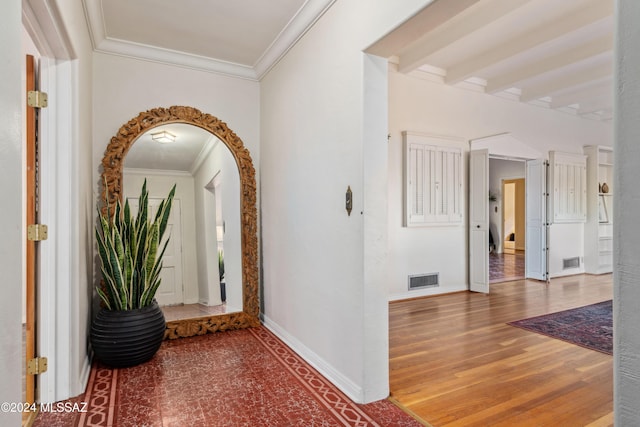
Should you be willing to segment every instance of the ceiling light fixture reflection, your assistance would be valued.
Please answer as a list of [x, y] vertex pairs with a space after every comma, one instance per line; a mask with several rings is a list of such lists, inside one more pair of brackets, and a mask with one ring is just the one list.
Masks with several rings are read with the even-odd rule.
[[176, 137], [175, 135], [169, 132], [165, 131], [160, 131], [162, 132], [153, 133], [151, 134], [152, 140], [162, 143], [170, 143], [175, 141]]

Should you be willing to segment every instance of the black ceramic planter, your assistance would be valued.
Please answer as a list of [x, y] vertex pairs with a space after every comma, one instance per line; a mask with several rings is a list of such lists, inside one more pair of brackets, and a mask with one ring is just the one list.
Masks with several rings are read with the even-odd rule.
[[138, 365], [152, 358], [159, 348], [163, 339], [166, 327], [165, 318], [158, 304], [154, 301], [151, 305], [140, 309], [120, 311], [112, 311], [102, 308], [92, 323], [90, 336], [92, 347], [98, 360], [111, 367], [126, 367]]

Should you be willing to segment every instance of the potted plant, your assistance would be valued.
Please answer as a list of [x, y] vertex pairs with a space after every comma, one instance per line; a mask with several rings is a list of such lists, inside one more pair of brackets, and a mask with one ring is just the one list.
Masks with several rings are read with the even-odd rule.
[[219, 280], [220, 283], [221, 301], [224, 302], [226, 301], [226, 285], [224, 281], [223, 283], [225, 271], [224, 266], [224, 255], [222, 250], [219, 250], [218, 253]]
[[102, 282], [96, 289], [101, 301], [101, 308], [92, 323], [90, 338], [96, 357], [106, 365], [117, 367], [133, 366], [147, 361], [157, 352], [163, 339], [166, 326], [164, 316], [154, 297], [161, 282], [162, 258], [168, 243], [168, 238], [160, 251], [159, 247], [166, 230], [175, 190], [175, 184], [166, 199], [162, 200], [152, 221], [149, 216], [148, 195], [145, 179], [140, 195], [137, 215], [133, 216], [128, 201], [122, 206], [118, 200], [113, 212], [107, 202], [105, 214], [98, 208], [99, 223], [96, 227], [95, 232], [101, 264]]

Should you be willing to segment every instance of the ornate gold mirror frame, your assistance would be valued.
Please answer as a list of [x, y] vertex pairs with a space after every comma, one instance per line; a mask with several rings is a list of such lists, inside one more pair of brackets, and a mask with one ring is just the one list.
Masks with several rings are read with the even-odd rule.
[[156, 108], [143, 112], [123, 125], [111, 139], [102, 161], [103, 170], [102, 177], [103, 188], [101, 201], [108, 194], [110, 205], [122, 197], [123, 164], [128, 151], [137, 139], [148, 130], [161, 125], [172, 123], [184, 123], [199, 127], [218, 137], [228, 148], [234, 156], [239, 170], [241, 194], [240, 194], [242, 262], [242, 290], [243, 308], [241, 312], [237, 312], [190, 319], [168, 321], [164, 339], [194, 336], [223, 330], [247, 328], [259, 325], [257, 228], [256, 186], [255, 171], [249, 151], [244, 146], [242, 140], [219, 119], [194, 108], [185, 106], [173, 106], [168, 108]]

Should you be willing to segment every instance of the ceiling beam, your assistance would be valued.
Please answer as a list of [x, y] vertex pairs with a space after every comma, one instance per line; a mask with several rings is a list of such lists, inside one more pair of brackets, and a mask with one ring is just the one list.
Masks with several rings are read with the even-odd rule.
[[423, 35], [432, 31], [481, 0], [435, 0], [395, 29], [384, 36], [365, 50], [364, 52], [386, 58], [395, 55], [411, 43]]
[[610, 109], [613, 103], [613, 94], [609, 93], [599, 98], [588, 101], [581, 103], [578, 109], [578, 114], [585, 114], [596, 113], [604, 111]]
[[553, 55], [522, 66], [517, 69], [511, 71], [495, 77], [489, 80], [486, 89], [487, 93], [495, 94], [497, 92], [517, 86], [519, 82], [572, 65], [595, 56], [613, 51], [613, 36], [609, 34], [604, 37], [596, 39], [577, 47], [569, 49], [559, 54]]
[[612, 117], [612, 111], [608, 110], [599, 110], [601, 111], [594, 112], [582, 113], [578, 113], [578, 116], [589, 120], [596, 120], [605, 122], [606, 121], [611, 121]]
[[479, 29], [484, 27], [532, 0], [484, 0], [473, 5], [443, 24], [433, 31], [423, 35], [400, 53], [399, 73], [408, 73], [418, 68], [426, 62], [429, 56]]
[[612, 97], [614, 88], [612, 79], [607, 79], [592, 85], [585, 85], [566, 91], [560, 92], [553, 96], [551, 103], [551, 108], [559, 108], [568, 106], [574, 104], [579, 104], [581, 105], [592, 102], [597, 99], [609, 99], [610, 103]]
[[570, 33], [607, 17], [613, 14], [613, 2], [598, 0], [592, 0], [583, 5], [579, 10], [569, 13], [550, 23], [545, 23], [531, 31], [509, 40], [502, 44], [468, 59], [447, 69], [446, 83], [455, 84], [468, 78], [488, 67], [554, 39]]
[[613, 64], [607, 63], [586, 69], [577, 73], [573, 73], [569, 75], [562, 75], [539, 84], [523, 88], [520, 100], [524, 103], [548, 96], [552, 96], [559, 92], [565, 91], [582, 86], [598, 83], [611, 78], [613, 71]]

